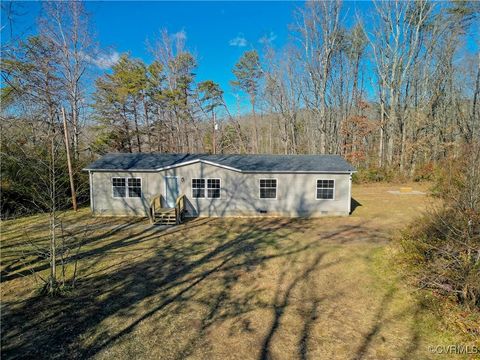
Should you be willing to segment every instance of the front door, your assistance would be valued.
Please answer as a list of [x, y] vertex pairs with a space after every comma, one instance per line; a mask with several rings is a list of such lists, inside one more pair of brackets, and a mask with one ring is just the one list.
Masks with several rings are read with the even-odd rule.
[[170, 208], [174, 208], [176, 200], [179, 197], [178, 179], [177, 177], [165, 177], [165, 195], [167, 206]]

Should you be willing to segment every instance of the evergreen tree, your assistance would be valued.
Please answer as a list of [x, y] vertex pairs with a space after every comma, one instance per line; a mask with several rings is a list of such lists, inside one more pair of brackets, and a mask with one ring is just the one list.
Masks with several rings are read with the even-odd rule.
[[260, 90], [260, 81], [263, 76], [263, 74], [258, 53], [255, 49], [250, 51], [246, 51], [235, 65], [232, 71], [236, 79], [230, 83], [234, 86], [248, 94], [251, 106], [254, 123], [254, 152], [258, 152], [258, 133], [255, 108]]

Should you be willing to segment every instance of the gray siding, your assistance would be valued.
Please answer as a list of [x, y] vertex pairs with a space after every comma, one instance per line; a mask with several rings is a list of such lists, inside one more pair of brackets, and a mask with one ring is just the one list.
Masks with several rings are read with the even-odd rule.
[[[350, 209], [350, 174], [280, 173], [276, 174], [242, 173], [203, 163], [196, 163], [158, 172], [92, 172], [92, 211], [99, 215], [135, 215], [146, 216], [151, 198], [158, 194], [165, 195], [164, 176], [177, 176], [179, 180], [180, 193], [184, 193], [187, 197], [187, 216], [286, 216], [291, 217], [302, 216], [347, 215]], [[138, 177], [142, 178], [142, 198], [113, 198], [111, 177]], [[191, 182], [192, 178], [221, 178], [221, 195], [220, 199], [198, 198], [192, 198]], [[316, 179], [335, 180], [335, 194], [333, 200], [316, 200]], [[259, 180], [264, 178], [269, 179], [273, 178], [277, 179], [277, 199], [259, 199]], [[260, 213], [260, 209], [267, 212], [264, 214]]]

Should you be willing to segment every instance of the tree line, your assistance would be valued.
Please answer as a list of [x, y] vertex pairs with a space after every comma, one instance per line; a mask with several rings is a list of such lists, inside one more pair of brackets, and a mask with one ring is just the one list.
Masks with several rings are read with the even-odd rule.
[[[37, 23], [37, 34], [14, 37], [15, 19], [22, 14], [11, 3], [2, 5], [9, 15], [10, 25], [2, 27], [2, 32], [11, 31], [9, 41], [2, 43], [1, 75], [2, 213], [68, 206], [70, 193], [67, 170], [62, 109], [65, 113], [75, 183], [80, 201], [88, 199], [86, 176], [79, 170], [98, 155], [111, 151], [138, 152], [275, 153], [284, 154], [341, 154], [360, 168], [392, 170], [407, 176], [413, 176], [457, 151], [461, 146], [478, 141], [480, 130], [480, 53], [472, 44], [472, 31], [478, 24], [479, 5], [475, 2], [439, 2], [417, 1], [375, 2], [372, 11], [367, 14], [346, 16], [346, 8], [341, 1], [324, 2], [307, 2], [296, 9], [290, 31], [290, 40], [282, 49], [267, 43], [262, 48], [246, 50], [231, 69], [223, 69], [231, 74], [231, 86], [238, 96], [236, 108], [227, 107], [222, 87], [215, 80], [198, 81], [195, 73], [198, 59], [188, 48], [183, 37], [174, 37], [165, 30], [147, 44], [153, 60], [148, 63], [125, 52], [109, 70], [101, 72], [91, 63], [99, 51], [89, 15], [81, 2], [46, 2]], [[44, 188], [51, 185], [55, 178], [55, 194], [45, 198]]]

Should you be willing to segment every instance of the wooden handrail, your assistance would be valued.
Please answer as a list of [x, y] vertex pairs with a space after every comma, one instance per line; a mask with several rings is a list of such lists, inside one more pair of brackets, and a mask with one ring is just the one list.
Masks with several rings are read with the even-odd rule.
[[157, 208], [161, 208], [161, 199], [162, 195], [158, 195], [152, 198], [151, 202], [150, 200], [149, 214], [149, 218], [151, 223], [153, 223], [155, 219], [155, 213]]
[[[186, 208], [186, 197], [183, 193], [177, 197], [175, 204], [175, 214], [176, 224], [180, 224], [182, 222], [183, 218]], [[149, 218], [151, 223], [155, 223], [155, 214], [158, 209], [162, 209], [164, 204], [163, 203], [164, 200], [162, 195], [157, 195], [152, 198], [150, 202], [149, 213]]]
[[184, 213], [185, 211], [185, 202], [186, 198], [185, 194], [182, 194], [176, 199], [175, 208], [176, 223], [179, 224], [182, 222]]

